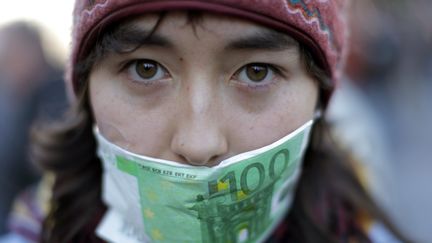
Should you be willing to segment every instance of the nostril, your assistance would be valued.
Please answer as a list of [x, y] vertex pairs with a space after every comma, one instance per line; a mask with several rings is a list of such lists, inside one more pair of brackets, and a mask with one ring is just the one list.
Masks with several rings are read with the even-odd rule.
[[179, 155], [180, 159], [181, 157], [185, 163], [190, 165], [197, 166], [202, 166], [213, 167], [216, 162], [216, 158], [219, 156], [215, 155], [210, 157], [203, 154], [199, 155], [200, 154], [196, 154], [193, 158], [193, 155], [186, 156], [182, 155]]
[[209, 160], [206, 164], [207, 167], [213, 167], [218, 165], [221, 161], [219, 158], [221, 156], [213, 156], [213, 157], [209, 159]]
[[177, 162], [185, 164], [189, 164], [189, 162], [187, 158], [180, 154], [177, 154], [178, 161], [175, 162]]

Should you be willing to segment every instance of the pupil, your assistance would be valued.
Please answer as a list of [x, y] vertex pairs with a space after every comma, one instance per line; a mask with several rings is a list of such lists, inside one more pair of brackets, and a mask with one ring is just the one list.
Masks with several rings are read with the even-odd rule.
[[265, 66], [251, 65], [247, 67], [247, 75], [249, 79], [255, 82], [259, 82], [263, 80], [267, 75], [268, 73], [268, 68]]
[[147, 61], [138, 61], [137, 64], [136, 70], [140, 77], [145, 79], [149, 79], [155, 76], [157, 72], [157, 66], [155, 63]]

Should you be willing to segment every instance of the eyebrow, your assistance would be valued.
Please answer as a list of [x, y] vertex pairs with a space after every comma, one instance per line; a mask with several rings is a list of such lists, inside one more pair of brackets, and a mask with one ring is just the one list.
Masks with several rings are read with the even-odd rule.
[[[144, 29], [134, 25], [125, 25], [120, 28], [110, 33], [108, 39], [106, 36], [101, 43], [105, 51], [114, 51], [118, 53], [125, 53], [132, 52], [143, 46], [156, 46], [173, 49], [175, 45], [167, 38], [153, 31]], [[223, 48], [227, 51], [238, 50], [264, 50], [277, 51], [295, 48], [299, 43], [289, 36], [274, 30], [266, 29], [265, 30], [259, 31], [249, 36], [242, 37], [231, 41]]]
[[156, 46], [169, 48], [173, 48], [174, 44], [168, 39], [164, 37], [153, 31], [143, 29], [133, 25], [126, 25], [114, 31], [107, 36], [109, 37], [104, 37], [102, 44], [105, 50], [118, 52], [119, 53], [123, 53], [132, 52], [144, 45], [151, 46]]
[[289, 49], [293, 48], [298, 46], [298, 42], [292, 38], [282, 33], [272, 30], [263, 30], [249, 36], [243, 37], [239, 39], [231, 41], [225, 48], [225, 50], [264, 50], [277, 51]]

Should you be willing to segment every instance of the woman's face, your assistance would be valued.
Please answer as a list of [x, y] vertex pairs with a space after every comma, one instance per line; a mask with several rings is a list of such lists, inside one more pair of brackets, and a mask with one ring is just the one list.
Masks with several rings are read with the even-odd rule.
[[240, 153], [267, 145], [285, 136], [313, 117], [318, 95], [317, 83], [308, 75], [301, 61], [297, 43], [290, 37], [250, 22], [216, 15], [204, 14], [200, 22], [193, 24], [188, 23], [187, 14], [175, 12], [166, 16], [150, 38], [134, 38], [138, 35], [147, 35], [157, 22], [158, 16], [147, 15], [123, 26], [125, 35], [117, 41], [128, 41], [131, 45], [131, 39], [141, 39], [140, 48], [127, 53], [109, 53], [95, 65], [90, 75], [90, 96], [96, 122], [102, 134], [110, 141], [134, 153], [194, 165], [214, 166], [224, 159]]

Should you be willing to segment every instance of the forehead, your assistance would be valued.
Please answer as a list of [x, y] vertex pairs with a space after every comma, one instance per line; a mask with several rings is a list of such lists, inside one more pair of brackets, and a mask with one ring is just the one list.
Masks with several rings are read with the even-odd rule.
[[188, 30], [192, 27], [196, 31], [202, 31], [215, 32], [224, 31], [224, 36], [230, 35], [234, 32], [240, 33], [268, 29], [253, 22], [238, 18], [204, 12], [171, 11], [165, 14], [145, 14], [128, 22], [126, 25], [133, 25], [145, 29], [153, 29], [158, 21], [159, 21], [158, 31], [183, 31]]

